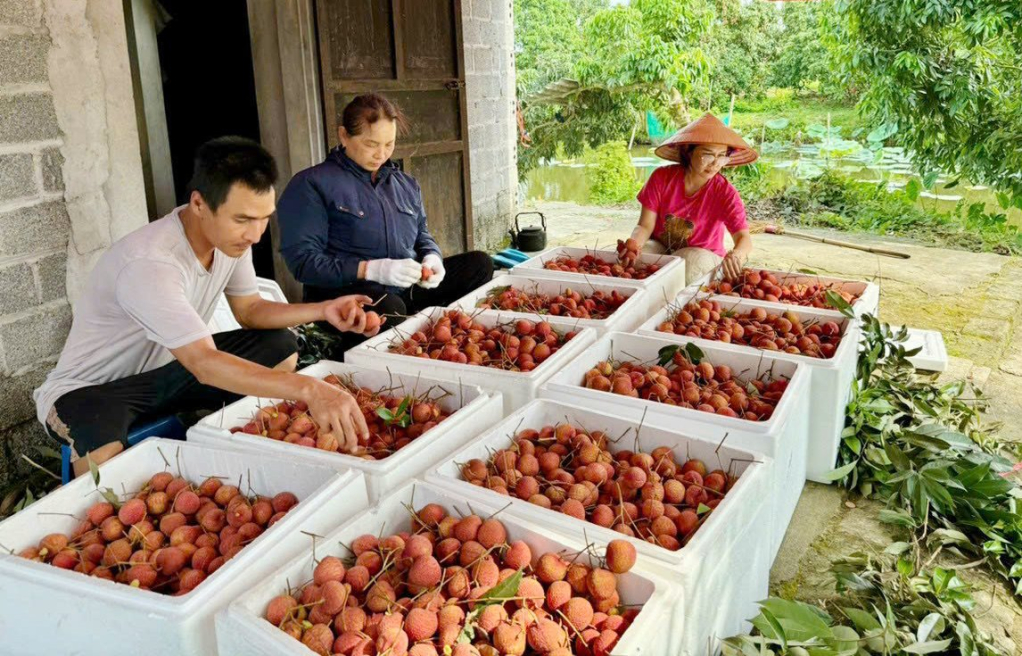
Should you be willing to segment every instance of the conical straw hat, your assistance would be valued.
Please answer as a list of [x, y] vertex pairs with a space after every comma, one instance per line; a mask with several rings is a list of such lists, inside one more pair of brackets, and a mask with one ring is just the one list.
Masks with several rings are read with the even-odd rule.
[[725, 145], [734, 149], [727, 167], [736, 167], [752, 163], [758, 159], [759, 154], [748, 145], [739, 135], [709, 112], [701, 118], [691, 123], [677, 132], [658, 147], [655, 151], [655, 155], [663, 159], [677, 162], [681, 161], [679, 151], [681, 147], [691, 144], [710, 144]]

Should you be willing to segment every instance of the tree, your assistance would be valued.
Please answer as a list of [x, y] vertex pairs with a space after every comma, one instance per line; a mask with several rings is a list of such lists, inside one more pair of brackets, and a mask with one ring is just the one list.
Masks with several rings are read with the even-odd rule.
[[833, 13], [827, 18], [835, 49], [839, 54], [846, 83], [861, 87], [860, 112], [878, 125], [897, 126], [896, 140], [907, 148], [922, 172], [940, 170], [1013, 193], [1016, 206], [1022, 206], [1022, 2], [1006, 0], [835, 0]]
[[585, 24], [595, 13], [609, 6], [609, 0], [514, 0], [515, 50], [518, 93], [520, 97], [537, 92], [550, 83], [574, 75], [574, 65], [580, 57], [583, 50], [582, 30]]
[[770, 67], [769, 82], [771, 86], [802, 91], [817, 82], [822, 92], [843, 94], [832, 72], [832, 57], [824, 42], [824, 28], [821, 18], [833, 5], [829, 2], [793, 2], [784, 4], [782, 14], [783, 28], [780, 32], [776, 55]]
[[[573, 50], [574, 63], [563, 76], [578, 81], [579, 88], [555, 105], [525, 103], [525, 120], [534, 145], [519, 152], [519, 171], [522, 176], [543, 157], [552, 158], [561, 148], [566, 156], [578, 156], [587, 146], [594, 147], [612, 140], [627, 140], [645, 109], [672, 115], [679, 120], [688, 112], [684, 99], [690, 96], [694, 82], [707, 72], [707, 62], [699, 46], [712, 20], [712, 8], [706, 0], [633, 0], [628, 6], [607, 7], [595, 12], [582, 28], [577, 47], [573, 38], [565, 40], [565, 48]], [[527, 16], [517, 20], [516, 30], [533, 32], [521, 36], [522, 44], [543, 40], [540, 27]], [[528, 85], [534, 85], [532, 71], [540, 68], [527, 59], [524, 74]], [[554, 13], [550, 20], [560, 25], [566, 24]]]
[[771, 66], [779, 53], [778, 45], [780, 41], [780, 16], [775, 5], [765, 2], [743, 3], [739, 0], [715, 0], [717, 18], [708, 36], [706, 50], [711, 63], [710, 81], [713, 106], [725, 106], [733, 94], [739, 97], [760, 98], [765, 94]]

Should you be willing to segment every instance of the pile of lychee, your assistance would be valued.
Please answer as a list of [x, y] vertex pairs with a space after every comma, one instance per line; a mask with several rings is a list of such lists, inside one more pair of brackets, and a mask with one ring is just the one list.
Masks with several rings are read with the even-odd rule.
[[45, 536], [36, 547], [29, 547], [18, 553], [22, 557], [96, 577], [175, 596], [187, 594], [286, 514], [299, 501], [293, 493], [281, 492], [272, 497], [246, 494], [238, 487], [212, 477], [197, 485], [166, 471], [155, 474], [132, 498], [118, 504], [102, 501], [92, 504], [71, 535], [56, 533]]
[[611, 529], [628, 536], [640, 538], [672, 551], [680, 549], [738, 480], [720, 469], [708, 473], [705, 463], [697, 459], [676, 460], [671, 447], [661, 446], [649, 453], [622, 449], [611, 451], [613, 443], [604, 431], [588, 431], [580, 426], [564, 423], [519, 431], [508, 448], [496, 451], [488, 460], [473, 459], [461, 465], [462, 476], [468, 482]]
[[633, 248], [623, 247], [621, 242], [618, 248], [618, 258], [616, 262], [602, 259], [591, 253], [585, 255], [577, 259], [566, 255], [560, 256], [544, 263], [544, 268], [549, 270], [614, 277], [625, 279], [645, 279], [659, 271], [659, 265], [654, 263], [643, 265], [636, 262], [638, 255], [638, 246], [636, 241]]
[[546, 321], [535, 322], [523, 319], [509, 324], [503, 324], [488, 328], [471, 315], [455, 310], [450, 310], [426, 326], [406, 337], [399, 337], [387, 347], [392, 352], [416, 357], [523, 372], [532, 371], [576, 335], [577, 330], [560, 334]]
[[490, 309], [599, 320], [606, 319], [618, 309], [631, 296], [622, 294], [617, 290], [612, 290], [610, 295], [598, 289], [591, 294], [584, 294], [567, 287], [555, 295], [530, 292], [516, 287], [500, 287], [490, 290], [485, 298], [479, 301], [478, 308]]
[[824, 309], [835, 309], [827, 299], [827, 292], [832, 291], [840, 296], [846, 303], [852, 303], [858, 299], [859, 295], [848, 291], [838, 283], [825, 284], [821, 283], [808, 284], [795, 282], [781, 281], [774, 274], [764, 270], [758, 271], [745, 268], [739, 280], [714, 280], [706, 286], [704, 290], [719, 294]]
[[677, 347], [667, 367], [628, 361], [602, 361], [585, 374], [583, 385], [588, 388], [721, 415], [753, 421], [765, 421], [770, 418], [788, 385], [788, 379], [770, 377], [769, 371], [761, 376], [745, 381], [739, 379], [728, 365], [714, 365], [704, 359], [696, 364], [682, 348]]
[[[383, 459], [398, 451], [450, 416], [441, 407], [438, 399], [446, 393], [429, 390], [417, 396], [397, 396], [358, 385], [332, 374], [325, 377], [325, 381], [350, 392], [359, 404], [369, 430], [368, 435], [359, 437], [359, 445], [350, 455], [370, 460]], [[283, 401], [277, 404], [260, 407], [248, 423], [229, 429], [233, 433], [241, 432], [331, 452], [341, 452], [341, 442], [330, 432], [321, 432], [318, 425], [308, 412], [308, 406], [303, 402]]]
[[413, 656], [520, 656], [527, 654], [554, 656], [607, 656], [640, 610], [622, 607], [617, 576], [630, 570], [637, 557], [633, 546], [622, 539], [608, 543], [605, 558], [594, 558], [591, 553], [535, 553], [526, 541], [509, 539], [505, 525], [496, 519], [471, 515], [455, 518], [440, 504], [428, 504], [415, 513], [408, 531], [381, 537], [365, 533], [350, 544], [350, 558], [327, 556], [317, 562], [310, 581], [269, 601], [264, 618], [318, 654]]
[[747, 311], [725, 310], [718, 302], [705, 299], [690, 302], [656, 327], [658, 331], [668, 333], [750, 346], [766, 350], [778, 351], [817, 358], [829, 358], [833, 356], [841, 339], [841, 327], [834, 321], [809, 321], [805, 325], [795, 311], [771, 312], [763, 308], [754, 308]]

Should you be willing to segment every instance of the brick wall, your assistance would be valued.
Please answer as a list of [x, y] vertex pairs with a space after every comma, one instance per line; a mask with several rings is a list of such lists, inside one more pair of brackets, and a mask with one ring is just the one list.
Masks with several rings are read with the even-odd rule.
[[[48, 75], [49, 36], [43, 21], [41, 5], [34, 0], [3, 0], [0, 4], [0, 188], [0, 374], [0, 435], [5, 435], [5, 451], [11, 452], [11, 432], [28, 439], [38, 438], [42, 431], [33, 421], [32, 390], [40, 384], [58, 356], [71, 322], [71, 309], [67, 300], [67, 257], [70, 223], [64, 199], [62, 140]], [[0, 479], [6, 469], [0, 462]]]
[[512, 4], [511, 0], [466, 0], [463, 4], [463, 34], [465, 54], [472, 196], [476, 249], [492, 249], [505, 237], [517, 204], [516, 142], [514, 43]]

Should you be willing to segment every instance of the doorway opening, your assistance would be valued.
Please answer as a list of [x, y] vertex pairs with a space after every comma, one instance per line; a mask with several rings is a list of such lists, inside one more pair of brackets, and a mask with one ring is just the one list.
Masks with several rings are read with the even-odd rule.
[[[202, 143], [219, 136], [236, 135], [259, 141], [260, 137], [247, 0], [218, 0], [214, 2], [195, 2], [191, 0], [127, 0], [132, 14], [129, 21], [129, 45], [134, 47], [133, 75], [137, 97], [143, 105], [139, 112], [143, 158], [151, 219], [160, 218], [175, 206], [187, 202], [187, 187], [192, 173], [194, 153]], [[268, 230], [252, 252], [257, 275], [274, 279], [272, 247]]]

